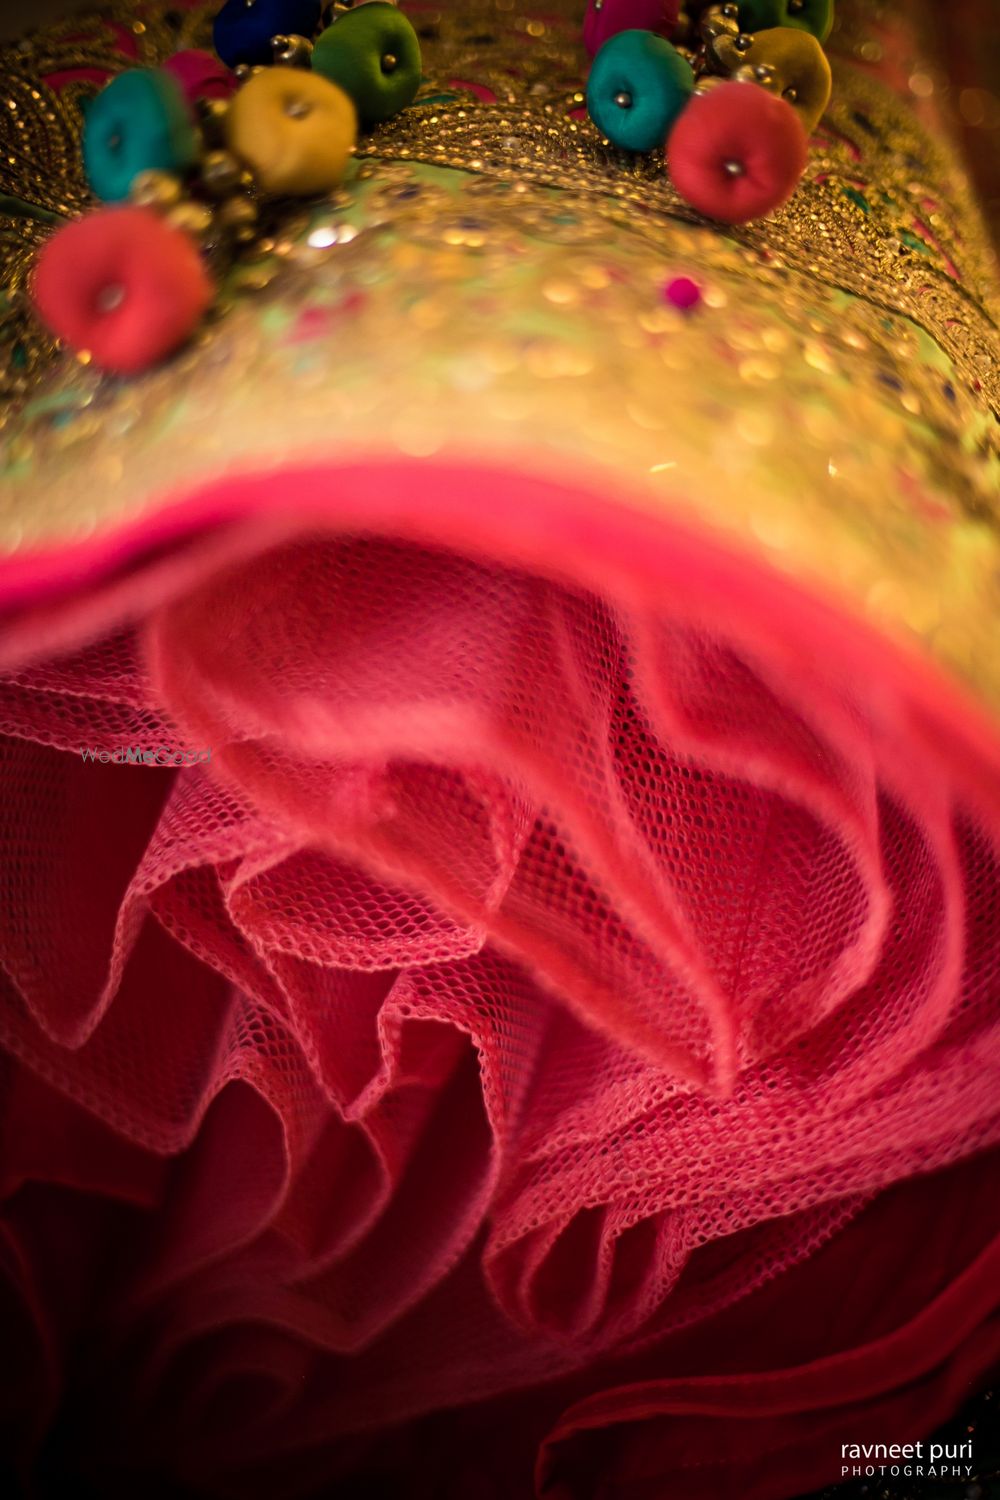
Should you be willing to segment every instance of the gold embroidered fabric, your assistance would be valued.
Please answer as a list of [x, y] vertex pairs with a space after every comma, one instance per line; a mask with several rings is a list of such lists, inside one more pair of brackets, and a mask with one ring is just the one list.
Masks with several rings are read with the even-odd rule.
[[[994, 261], [963, 172], [932, 112], [939, 75], [888, 5], [845, 7], [831, 41], [836, 85], [800, 190], [770, 219], [725, 233], [699, 219], [676, 198], [659, 157], [629, 158], [603, 144], [584, 112], [580, 0], [547, 0], [543, 13], [511, 0], [411, 9], [424, 51], [425, 81], [416, 106], [362, 140], [354, 170], [335, 200], [291, 208], [226, 277], [213, 318], [179, 357], [136, 381], [114, 382], [52, 347], [26, 310], [24, 290], [31, 258], [55, 217], [78, 212], [88, 203], [79, 165], [80, 101], [99, 75], [208, 41], [211, 10], [114, 7], [2, 50], [2, 344], [7, 397], [0, 429], [0, 550], [62, 544], [141, 515], [216, 475], [315, 458], [455, 456], [579, 474], [623, 504], [669, 508], [929, 654], [993, 708], [1000, 708], [1000, 657], [994, 648], [1000, 607], [1000, 374]], [[704, 302], [687, 317], [664, 302], [663, 286], [675, 274], [699, 281]], [[891, 63], [893, 89], [875, 75]]]

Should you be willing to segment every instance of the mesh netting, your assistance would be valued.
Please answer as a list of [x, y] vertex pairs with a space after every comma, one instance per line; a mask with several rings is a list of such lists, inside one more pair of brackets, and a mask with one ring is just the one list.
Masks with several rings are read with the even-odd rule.
[[[447, 1494], [526, 1495], [535, 1447], [568, 1404], [634, 1372], [681, 1368], [693, 1330], [726, 1343], [726, 1319], [789, 1286], [841, 1245], [904, 1178], [913, 1191], [894, 1212], [920, 1235], [920, 1183], [938, 1183], [1000, 1139], [996, 828], [914, 739], [875, 672], [867, 683], [817, 659], [806, 674], [670, 603], [637, 609], [496, 564], [374, 538], [308, 537], [213, 572], [126, 626], [89, 626], [89, 642], [0, 680], [0, 955], [6, 1120], [3, 1315], [23, 1373], [8, 1397], [12, 1433], [31, 1451], [76, 1391], [68, 1445], [104, 1477], [158, 1454], [182, 1476], [229, 1493], [301, 1493], [373, 1472], [367, 1435], [392, 1425], [408, 1492], [423, 1495], [441, 1433], [421, 1427], [418, 1479], [406, 1424], [534, 1390], [515, 1418], [524, 1437], [466, 1480], [451, 1458]], [[940, 1293], [1000, 1228], [985, 1202], [957, 1262], [942, 1256], [905, 1315]], [[590, 1449], [567, 1463], [569, 1495], [660, 1495], [654, 1459], [633, 1456], [637, 1488], [594, 1488]], [[175, 769], [93, 762], [80, 753], [134, 746], [212, 751], [209, 760]]]

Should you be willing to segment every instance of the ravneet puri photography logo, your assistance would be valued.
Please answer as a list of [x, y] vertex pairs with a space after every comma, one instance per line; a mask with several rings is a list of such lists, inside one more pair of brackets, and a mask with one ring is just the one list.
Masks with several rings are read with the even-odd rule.
[[207, 748], [201, 750], [177, 748], [162, 745], [152, 748], [138, 746], [124, 747], [111, 751], [80, 747], [80, 753], [84, 762], [105, 764], [174, 767], [208, 762], [211, 758], [211, 750]]
[[922, 1440], [905, 1444], [863, 1443], [845, 1443], [841, 1445], [841, 1478], [879, 1477], [931, 1478], [971, 1478], [973, 1470], [973, 1448], [972, 1439], [959, 1442], [929, 1442]]

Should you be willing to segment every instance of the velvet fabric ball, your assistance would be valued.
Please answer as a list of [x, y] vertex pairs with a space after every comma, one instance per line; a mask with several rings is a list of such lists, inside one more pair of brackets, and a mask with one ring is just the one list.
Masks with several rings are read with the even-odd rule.
[[43, 247], [35, 272], [31, 290], [38, 315], [51, 331], [76, 351], [89, 351], [97, 367], [130, 376], [170, 354], [188, 338], [213, 299], [212, 284], [192, 239], [147, 208], [121, 207], [98, 211], [61, 228]]
[[741, 29], [749, 33], [779, 27], [791, 27], [811, 33], [822, 45], [827, 39], [833, 26], [834, 14], [834, 0], [798, 0], [795, 4], [788, 0], [739, 0], [739, 18]]
[[294, 34], [311, 38], [319, 25], [321, 13], [321, 0], [255, 0], [251, 5], [245, 0], [227, 0], [216, 16], [213, 28], [213, 43], [219, 56], [228, 67], [233, 68], [240, 64], [267, 65], [272, 61], [271, 39], [278, 34]]
[[316, 73], [287, 67], [278, 67], [255, 74], [239, 89], [225, 117], [228, 149], [253, 172], [258, 191], [267, 196], [305, 196], [330, 191], [340, 183], [358, 134], [355, 105], [343, 90]]
[[677, 24], [680, 0], [589, 0], [583, 31], [584, 44], [590, 56], [594, 57], [609, 39], [623, 31], [630, 30], [647, 30], [665, 37], [671, 37]]
[[199, 100], [228, 99], [237, 87], [237, 79], [214, 54], [200, 49], [185, 49], [172, 55], [164, 61], [163, 68], [176, 80], [189, 104], [196, 104]]
[[344, 90], [354, 101], [362, 127], [369, 128], [406, 108], [416, 96], [422, 78], [422, 61], [419, 41], [412, 25], [400, 11], [381, 0], [369, 0], [342, 16], [322, 33], [316, 43], [312, 57], [313, 69]]
[[829, 103], [832, 90], [832, 76], [829, 62], [817, 39], [807, 31], [786, 26], [755, 33], [750, 50], [745, 55], [746, 63], [751, 66], [765, 65], [773, 71], [775, 82], [772, 92], [786, 99], [793, 107], [807, 135], [812, 135]]
[[739, 224], [767, 215], [790, 197], [805, 168], [808, 151], [805, 131], [790, 104], [750, 82], [723, 82], [702, 95], [695, 95], [678, 122], [668, 142], [667, 162], [674, 185], [688, 204], [707, 217], [725, 223]]
[[84, 171], [95, 195], [106, 202], [118, 202], [127, 198], [134, 178], [143, 171], [154, 170], [183, 174], [196, 160], [198, 145], [190, 108], [176, 79], [164, 71], [148, 69], [132, 69], [117, 75], [85, 109], [82, 148]]
[[676, 120], [693, 94], [694, 76], [690, 65], [666, 40], [648, 31], [634, 30], [618, 33], [603, 46], [593, 63], [587, 84], [587, 108], [593, 122], [614, 145], [629, 151], [642, 152], [662, 147]]
[[751, 33], [766, 28], [772, 28], [782, 25], [787, 11], [787, 0], [739, 0], [739, 23], [741, 32]]

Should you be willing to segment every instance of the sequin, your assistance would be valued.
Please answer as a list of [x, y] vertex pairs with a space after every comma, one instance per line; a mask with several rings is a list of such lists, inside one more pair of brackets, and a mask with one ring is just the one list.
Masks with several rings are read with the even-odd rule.
[[701, 290], [697, 283], [688, 276], [673, 277], [665, 286], [664, 294], [668, 302], [679, 310], [687, 312], [697, 307], [701, 301], [702, 295]]

